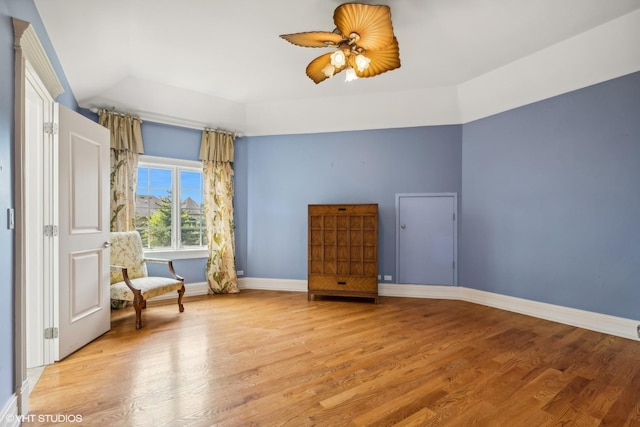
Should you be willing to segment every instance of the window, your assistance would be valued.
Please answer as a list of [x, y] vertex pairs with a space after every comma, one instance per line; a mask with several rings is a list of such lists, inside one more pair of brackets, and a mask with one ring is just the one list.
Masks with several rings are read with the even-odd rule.
[[155, 251], [184, 251], [204, 249], [206, 242], [206, 232], [204, 223], [203, 184], [202, 163], [195, 161], [188, 161], [147, 156], [140, 156], [137, 177], [135, 227], [140, 233], [145, 249]]

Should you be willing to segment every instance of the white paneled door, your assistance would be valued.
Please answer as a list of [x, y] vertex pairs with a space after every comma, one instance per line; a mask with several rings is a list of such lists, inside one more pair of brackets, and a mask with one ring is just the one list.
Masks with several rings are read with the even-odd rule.
[[110, 330], [109, 257], [109, 144], [109, 130], [65, 107], [59, 106], [59, 300], [59, 347], [58, 361]]
[[397, 261], [397, 283], [412, 284], [447, 285], [456, 285], [457, 277], [456, 273], [457, 203], [456, 193], [430, 194], [420, 194], [396, 194], [397, 224], [397, 247], [396, 251]]

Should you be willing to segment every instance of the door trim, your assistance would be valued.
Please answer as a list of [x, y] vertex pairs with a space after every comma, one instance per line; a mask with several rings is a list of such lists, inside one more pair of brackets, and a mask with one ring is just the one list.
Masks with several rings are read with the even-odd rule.
[[37, 352], [38, 364], [46, 365], [54, 362], [52, 355], [55, 349], [54, 340], [45, 339], [42, 331], [55, 326], [54, 299], [57, 280], [56, 237], [44, 237], [44, 225], [57, 225], [57, 209], [55, 203], [57, 199], [57, 182], [52, 178], [57, 156], [55, 135], [43, 133], [43, 123], [56, 122], [56, 106], [45, 87], [29, 63], [26, 68], [26, 93], [31, 91], [38, 97], [32, 101], [41, 105], [40, 114], [35, 118], [31, 103], [25, 106], [26, 117], [30, 117], [28, 128], [25, 124], [25, 148], [23, 162], [23, 188], [29, 189], [24, 192], [23, 212], [25, 212], [24, 229], [26, 239], [22, 240], [23, 253], [29, 254], [25, 261], [25, 297], [27, 322], [25, 355], [27, 359], [27, 369], [33, 366], [29, 362]]
[[33, 27], [29, 22], [13, 18], [15, 56], [14, 61], [14, 192], [16, 217], [14, 241], [15, 247], [14, 261], [15, 269], [15, 289], [14, 312], [15, 321], [14, 346], [14, 380], [17, 396], [18, 415], [28, 414], [28, 382], [26, 368], [26, 291], [25, 275], [28, 257], [25, 245], [25, 227], [26, 221], [25, 206], [25, 150], [26, 146], [25, 135], [25, 101], [26, 71], [28, 66], [32, 69], [44, 85], [52, 100], [65, 91]]
[[453, 198], [453, 212], [454, 216], [453, 223], [453, 259], [454, 263], [453, 274], [453, 286], [458, 286], [458, 247], [458, 204], [457, 193], [453, 192], [446, 192], [442, 193], [396, 193], [395, 198], [395, 208], [396, 216], [395, 220], [396, 246], [395, 273], [396, 281], [399, 281], [400, 267], [399, 252], [400, 244], [400, 198], [419, 197], [449, 197]]

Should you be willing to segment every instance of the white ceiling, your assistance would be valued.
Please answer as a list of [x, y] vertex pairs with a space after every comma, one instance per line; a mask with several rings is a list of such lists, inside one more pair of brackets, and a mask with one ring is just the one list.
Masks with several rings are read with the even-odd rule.
[[247, 109], [254, 105], [278, 105], [320, 102], [340, 106], [348, 98], [453, 88], [558, 44], [640, 9], [640, 0], [387, 0], [400, 47], [401, 68], [373, 78], [345, 83], [341, 74], [316, 86], [305, 74], [306, 64], [326, 50], [297, 47], [279, 38], [280, 34], [316, 30], [333, 30], [332, 15], [339, 0], [110, 0], [34, 0], [74, 94], [81, 108], [104, 107], [139, 113], [143, 116], [165, 118], [170, 122], [227, 126], [242, 131], [247, 127]]

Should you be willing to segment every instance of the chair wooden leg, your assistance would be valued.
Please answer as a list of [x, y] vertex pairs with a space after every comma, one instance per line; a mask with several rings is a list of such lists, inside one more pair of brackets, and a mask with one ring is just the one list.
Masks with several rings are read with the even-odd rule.
[[183, 312], [184, 311], [184, 307], [183, 306], [182, 301], [185, 291], [184, 283], [181, 288], [177, 291], [178, 293], [178, 300], [179, 312]]
[[136, 329], [141, 329], [142, 325], [141, 316], [142, 309], [146, 302], [143, 298], [141, 294], [135, 294], [134, 297], [134, 307], [136, 315]]

